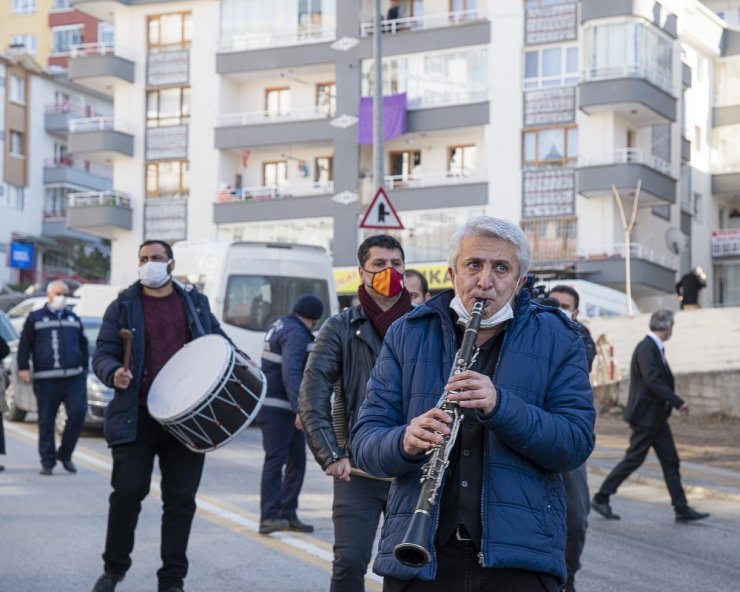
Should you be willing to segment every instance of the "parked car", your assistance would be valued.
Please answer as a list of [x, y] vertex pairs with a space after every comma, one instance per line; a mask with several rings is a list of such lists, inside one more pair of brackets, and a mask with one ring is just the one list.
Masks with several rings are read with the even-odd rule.
[[[17, 304], [7, 311], [8, 317], [19, 335], [22, 331], [26, 317], [32, 312], [40, 309], [47, 303], [48, 299], [46, 296], [36, 296], [27, 298]], [[73, 311], [80, 299], [73, 297], [68, 297], [66, 308]]]
[[16, 291], [5, 285], [0, 285], [0, 311], [7, 311], [19, 302], [27, 298], [27, 295], [21, 292]]
[[[0, 332], [9, 344], [11, 348], [11, 354], [5, 362], [5, 367], [10, 370], [10, 384], [6, 391], [6, 398], [9, 409], [5, 416], [9, 421], [23, 421], [28, 413], [37, 411], [36, 399], [31, 385], [19, 382], [17, 378], [17, 350], [19, 337], [6, 313], [0, 312]], [[103, 424], [103, 415], [105, 407], [113, 399], [114, 391], [103, 384], [89, 368], [87, 376], [87, 393], [88, 407], [84, 424], [88, 428], [101, 429]], [[89, 343], [91, 361], [101, 323], [103, 318], [97, 317], [81, 317], [87, 339]], [[66, 422], [66, 411], [62, 405], [56, 419], [57, 430], [61, 432]]]

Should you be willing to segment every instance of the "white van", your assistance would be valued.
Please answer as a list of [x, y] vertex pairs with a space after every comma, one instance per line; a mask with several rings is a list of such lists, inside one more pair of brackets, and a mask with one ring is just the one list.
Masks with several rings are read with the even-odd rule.
[[317, 295], [324, 304], [324, 314], [318, 325], [329, 316], [338, 313], [338, 302], [333, 279], [331, 261], [322, 247], [282, 243], [203, 241], [179, 241], [173, 245], [175, 263], [174, 278], [184, 284], [193, 284], [209, 298], [212, 311], [237, 346], [259, 363], [266, 329], [279, 317], [290, 313], [297, 298], [303, 294]]

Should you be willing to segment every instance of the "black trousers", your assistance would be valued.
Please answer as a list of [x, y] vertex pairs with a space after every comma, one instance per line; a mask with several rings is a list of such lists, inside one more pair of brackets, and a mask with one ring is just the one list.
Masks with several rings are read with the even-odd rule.
[[478, 549], [471, 541], [458, 541], [453, 534], [441, 548], [437, 548], [437, 573], [434, 581], [414, 580], [405, 580], [389, 577], [384, 577], [383, 592], [553, 592], [557, 592], [559, 588], [558, 580], [553, 574], [516, 569], [489, 569], [481, 567], [478, 561]]
[[651, 447], [654, 449], [662, 468], [664, 479], [672, 501], [673, 508], [682, 508], [687, 506], [687, 501], [681, 481], [679, 469], [680, 463], [671, 430], [667, 420], [655, 428], [646, 428], [633, 425], [629, 446], [622, 461], [612, 470], [603, 483], [596, 497], [603, 500], [616, 492], [621, 483], [642, 465]]
[[567, 583], [572, 585], [577, 571], [581, 568], [580, 558], [584, 550], [590, 505], [590, 497], [587, 479], [587, 468], [585, 463], [579, 467], [562, 474], [565, 489], [567, 512], [567, 531], [565, 555], [567, 571]]
[[192, 522], [196, 508], [195, 497], [203, 470], [205, 456], [189, 450], [152, 418], [145, 407], [139, 407], [136, 441], [130, 444], [120, 445], [112, 447], [113, 465], [108, 522], [105, 550], [103, 555], [106, 573], [123, 576], [131, 564], [131, 554], [134, 544], [134, 534], [143, 500], [149, 492], [152, 471], [155, 456], [159, 457], [163, 511], [161, 527], [161, 557], [163, 565], [157, 572], [160, 589], [182, 583], [187, 573], [188, 565], [186, 551]]

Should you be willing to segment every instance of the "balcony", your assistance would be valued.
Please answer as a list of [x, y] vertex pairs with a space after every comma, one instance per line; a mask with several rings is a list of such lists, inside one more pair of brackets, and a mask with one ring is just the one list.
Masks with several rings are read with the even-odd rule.
[[671, 176], [671, 164], [640, 149], [625, 148], [615, 150], [611, 158], [605, 162], [581, 160], [577, 172], [577, 188], [579, 193], [588, 198], [612, 196], [612, 185], [615, 185], [621, 196], [633, 196], [639, 178], [641, 180], [640, 207], [668, 205], [676, 202], [677, 180]]
[[605, 111], [614, 111], [625, 117], [636, 126], [675, 122], [677, 117], [677, 102], [667, 89], [671, 89], [671, 81], [663, 77], [656, 68], [639, 64], [627, 64], [618, 67], [590, 68], [585, 71], [579, 89], [579, 108], [589, 115]]
[[475, 170], [467, 170], [461, 173], [445, 172], [416, 173], [403, 175], [391, 175], [385, 177], [385, 188], [393, 197], [395, 206], [402, 210], [416, 210], [483, 205], [488, 204], [488, 179], [485, 171]]
[[219, 224], [238, 222], [323, 216], [332, 216], [335, 205], [331, 199], [334, 193], [334, 183], [330, 181], [325, 183], [316, 183], [273, 186], [253, 186], [231, 191], [225, 190], [219, 193], [217, 197], [218, 201], [214, 204], [214, 223]]
[[114, 84], [121, 81], [132, 83], [134, 79], [134, 62], [131, 52], [121, 47], [117, 47], [110, 43], [90, 43], [72, 46], [69, 62], [69, 78], [73, 81], [107, 94], [111, 94]]
[[61, 138], [66, 138], [68, 133], [70, 121], [77, 118], [83, 118], [86, 116], [85, 112], [82, 108], [66, 103], [45, 105], [45, 130], [49, 133]]
[[[629, 243], [628, 247], [630, 251], [631, 283], [633, 297], [662, 296], [675, 293], [675, 278], [676, 270], [671, 258], [665, 257], [639, 243]], [[624, 243], [616, 243], [606, 252], [589, 252], [579, 251], [579, 257], [576, 261], [575, 272], [579, 277], [625, 292], [625, 250]]]
[[264, 111], [224, 114], [218, 116], [215, 132], [215, 148], [220, 149], [238, 149], [248, 146], [253, 147], [280, 144], [286, 144], [332, 140], [334, 136], [334, 130], [330, 124], [330, 118], [333, 114], [331, 110], [324, 106], [315, 106], [302, 109], [294, 109], [287, 113], [278, 114]]
[[109, 160], [118, 155], [133, 156], [134, 152], [134, 138], [131, 125], [117, 120], [111, 117], [91, 117], [93, 118], [74, 119], [69, 122], [69, 133], [68, 148], [69, 152], [79, 155], [84, 154], [95, 160]]
[[46, 159], [44, 163], [43, 180], [45, 184], [81, 187], [98, 191], [111, 190], [113, 170], [111, 166], [95, 162], [66, 157], [59, 159]]
[[97, 192], [88, 192], [72, 193], [67, 196], [66, 224], [69, 229], [109, 239], [114, 239], [123, 233], [132, 229], [132, 209], [129, 197], [119, 192], [113, 191], [101, 191]]
[[[487, 9], [481, 8], [434, 14], [382, 20], [380, 25], [382, 33], [392, 35], [405, 32], [444, 28], [483, 20], [487, 20]], [[374, 34], [374, 20], [368, 20], [361, 23], [360, 28], [361, 37], [368, 37]]]

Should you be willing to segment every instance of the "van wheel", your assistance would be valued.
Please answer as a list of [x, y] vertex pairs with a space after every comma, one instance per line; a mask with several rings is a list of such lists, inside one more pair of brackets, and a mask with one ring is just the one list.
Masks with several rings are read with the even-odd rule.
[[15, 384], [12, 380], [6, 389], [5, 394], [8, 410], [5, 414], [5, 416], [9, 421], [20, 422], [24, 421], [27, 413], [25, 410], [19, 408], [16, 403], [15, 394]]

